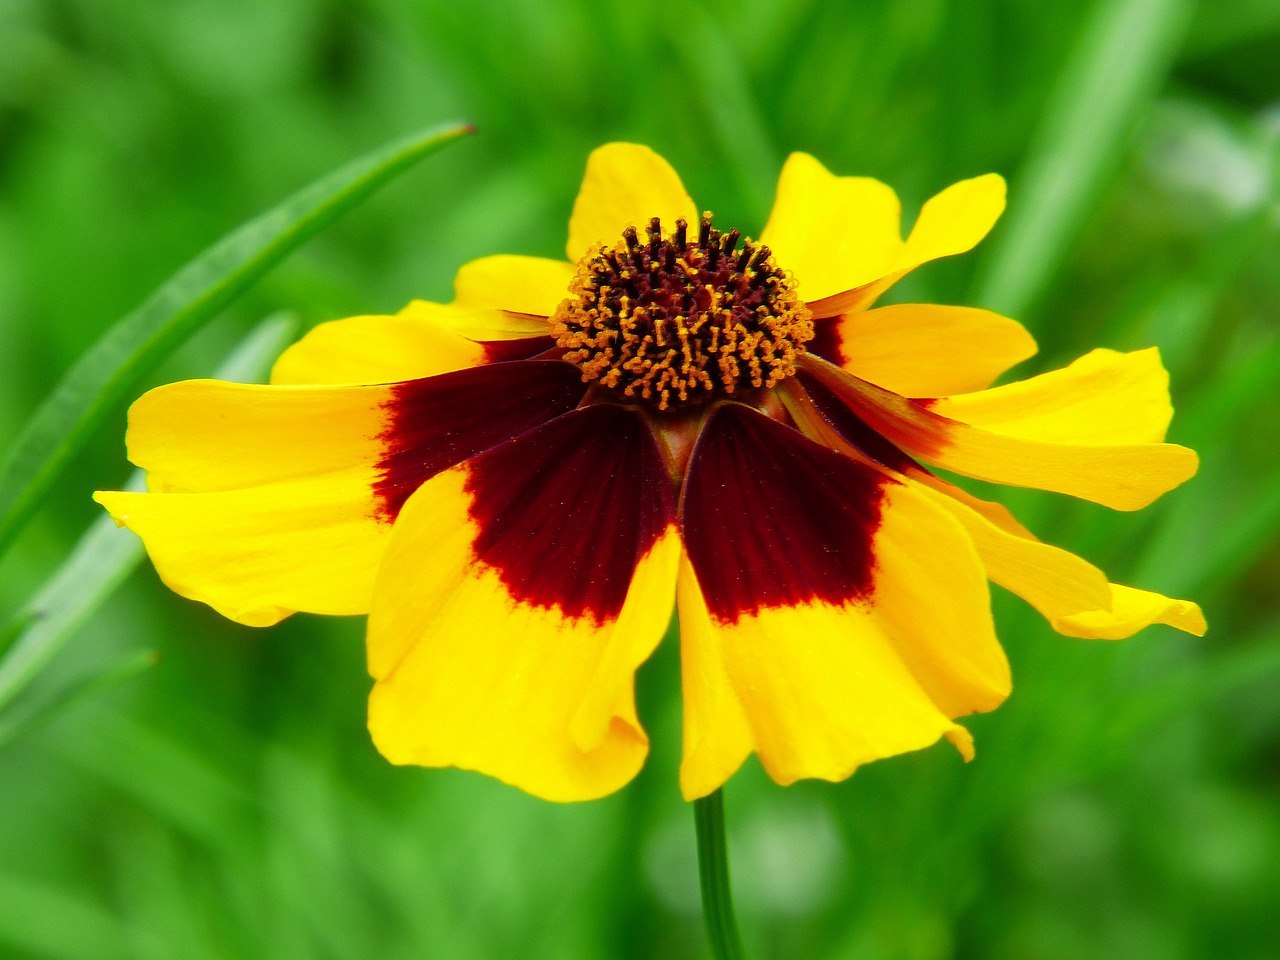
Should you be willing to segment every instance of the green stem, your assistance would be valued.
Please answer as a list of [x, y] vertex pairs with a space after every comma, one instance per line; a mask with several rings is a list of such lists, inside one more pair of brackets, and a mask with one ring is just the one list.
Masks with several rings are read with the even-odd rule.
[[722, 791], [718, 789], [707, 796], [694, 801], [700, 880], [704, 915], [713, 955], [718, 960], [745, 960], [734, 916], [729, 880]]

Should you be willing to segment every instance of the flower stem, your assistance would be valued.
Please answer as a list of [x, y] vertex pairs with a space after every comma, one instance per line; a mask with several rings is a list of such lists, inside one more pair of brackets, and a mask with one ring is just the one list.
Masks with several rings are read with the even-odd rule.
[[694, 801], [699, 867], [704, 916], [714, 960], [745, 960], [735, 920], [730, 889], [722, 791], [718, 789], [707, 796]]

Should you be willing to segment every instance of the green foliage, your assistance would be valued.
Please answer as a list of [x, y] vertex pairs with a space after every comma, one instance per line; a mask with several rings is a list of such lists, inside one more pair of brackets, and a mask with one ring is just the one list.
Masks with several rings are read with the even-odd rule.
[[[9, 451], [52, 387], [105, 330], [191, 257], [295, 187], [406, 130], [464, 115], [481, 131], [388, 186], [245, 292], [139, 386], [211, 371], [262, 315], [288, 307], [310, 324], [360, 312], [391, 312], [413, 297], [447, 299], [454, 269], [489, 252], [557, 255], [587, 150], [611, 138], [646, 141], [674, 161], [699, 203], [757, 232], [786, 152], [808, 149], [838, 172], [876, 175], [899, 188], [909, 216], [936, 189], [991, 169], [1010, 179], [1010, 214], [981, 249], [912, 274], [895, 296], [1017, 310], [1043, 348], [1017, 375], [1052, 367], [1093, 347], [1161, 346], [1174, 377], [1175, 439], [1201, 451], [1201, 475], [1142, 514], [1116, 514], [1042, 493], [1001, 494], [1040, 536], [1097, 560], [1115, 579], [1201, 600], [1212, 627], [1203, 641], [1155, 628], [1122, 645], [1061, 639], [1016, 600], [997, 595], [998, 624], [1013, 663], [1016, 693], [999, 712], [972, 720], [979, 757], [966, 767], [944, 746], [866, 767], [846, 783], [777, 788], [752, 764], [726, 787], [731, 860], [748, 955], [761, 960], [1270, 958], [1280, 937], [1277, 788], [1280, 572], [1280, 410], [1273, 401], [1280, 354], [1280, 178], [1277, 171], [1280, 17], [1258, 0], [1096, 0], [1078, 5], [1012, 0], [745, 0], [735, 5], [284, 0], [117, 4], [69, 0], [0, 3], [0, 448]], [[678, 660], [669, 641], [641, 674], [640, 706], [654, 754], [632, 787], [598, 804], [551, 806], [470, 773], [389, 767], [367, 742], [360, 623], [297, 617], [264, 633], [237, 627], [167, 592], [146, 567], [67, 640], [18, 702], [60, 711], [0, 750], [0, 957], [46, 958], [692, 958], [704, 956], [691, 812], [674, 787], [679, 753]], [[119, 395], [0, 567], [0, 621], [18, 615], [98, 514], [87, 495], [125, 477]]]

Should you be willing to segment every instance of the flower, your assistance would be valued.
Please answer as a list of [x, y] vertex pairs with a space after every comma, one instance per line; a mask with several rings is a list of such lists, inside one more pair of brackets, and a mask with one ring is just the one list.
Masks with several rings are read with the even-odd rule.
[[495, 255], [461, 267], [453, 304], [412, 303], [396, 316], [362, 316], [320, 325], [282, 355], [267, 386], [193, 380], [157, 388], [130, 409], [129, 457], [149, 472], [149, 493], [98, 492], [115, 520], [139, 534], [166, 584], [246, 625], [271, 625], [293, 612], [368, 614], [369, 730], [389, 761], [480, 770], [546, 799], [569, 801], [607, 795], [633, 778], [649, 748], [634, 708], [634, 675], [664, 634], [675, 598], [681, 629], [684, 735], [681, 788], [690, 800], [713, 792], [754, 752], [775, 781], [845, 778], [860, 764], [948, 739], [968, 758], [973, 742], [956, 718], [996, 707], [1010, 692], [1009, 668], [992, 626], [988, 579], [1025, 598], [1063, 635], [1119, 639], [1157, 621], [1200, 635], [1205, 623], [1195, 604], [1116, 584], [1077, 556], [1037, 540], [1000, 505], [974, 497], [929, 470], [1063, 493], [1127, 511], [1142, 507], [1196, 472], [1194, 452], [1162, 442], [1172, 411], [1158, 353], [1096, 350], [1063, 369], [988, 390], [995, 377], [1036, 350], [1020, 324], [982, 309], [912, 304], [872, 308], [877, 296], [920, 263], [972, 249], [1003, 212], [1005, 185], [995, 174], [956, 183], [927, 202], [904, 242], [894, 191], [873, 179], [835, 176], [805, 153], [788, 158], [760, 244], [701, 217], [671, 166], [647, 147], [612, 143], [592, 153], [570, 223], [567, 261]]

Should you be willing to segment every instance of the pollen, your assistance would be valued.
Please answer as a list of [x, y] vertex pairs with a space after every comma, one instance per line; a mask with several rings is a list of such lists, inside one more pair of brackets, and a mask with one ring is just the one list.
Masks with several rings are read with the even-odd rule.
[[685, 219], [675, 220], [675, 229], [665, 236], [659, 218], [650, 220], [643, 242], [634, 225], [623, 231], [621, 242], [611, 247], [596, 246], [581, 260], [567, 297], [552, 319], [552, 332], [567, 361], [580, 367], [583, 382], [594, 382], [626, 399], [651, 404], [662, 410], [693, 406], [713, 399], [772, 387], [795, 373], [795, 362], [815, 333], [810, 313], [796, 295], [794, 280], [777, 266], [768, 247], [747, 239], [739, 249], [739, 231], [719, 232], [707, 212], [692, 237]]

